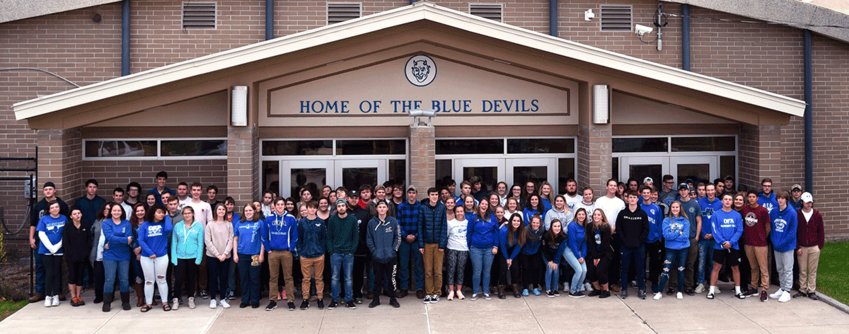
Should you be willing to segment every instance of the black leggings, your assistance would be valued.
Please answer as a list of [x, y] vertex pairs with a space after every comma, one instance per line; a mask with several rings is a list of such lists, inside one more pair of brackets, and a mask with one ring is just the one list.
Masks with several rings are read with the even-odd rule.
[[61, 280], [62, 260], [64, 256], [58, 255], [42, 255], [42, 260], [45, 270], [45, 296], [56, 296], [62, 293]]
[[588, 266], [588, 272], [587, 277], [590, 282], [597, 282], [600, 284], [607, 284], [609, 281], [609, 275], [608, 277], [610, 260], [606, 257], [602, 257], [599, 262], [598, 265], [594, 265], [594, 260], [590, 260], [587, 262]]
[[496, 257], [498, 264], [498, 280], [499, 284], [507, 285], [514, 284], [522, 284], [522, 277], [520, 267], [521, 269], [521, 261], [522, 257], [520, 256], [513, 260], [509, 269], [508, 270], [506, 259], [499, 253]]
[[[94, 275], [94, 287], [103, 287], [105, 282], [105, 276], [103, 264], [103, 261], [95, 261], [94, 264], [93, 277]], [[96, 299], [101, 300], [103, 299], [103, 288], [94, 288], [95, 296]]]
[[198, 265], [195, 264], [195, 259], [179, 259], [174, 271], [175, 277], [174, 298], [181, 298], [184, 291], [188, 294], [189, 297], [194, 297], [195, 285], [197, 281]]
[[542, 287], [541, 279], [543, 276], [545, 270], [543, 261], [541, 257], [541, 251], [531, 255], [524, 254], [520, 254], [522, 267], [523, 279], [523, 286], [528, 289], [532, 289], [534, 285]]
[[77, 261], [65, 261], [67, 262], [69, 278], [68, 284], [82, 286], [84, 282], [83, 283], [83, 278], [88, 262], [84, 259]]

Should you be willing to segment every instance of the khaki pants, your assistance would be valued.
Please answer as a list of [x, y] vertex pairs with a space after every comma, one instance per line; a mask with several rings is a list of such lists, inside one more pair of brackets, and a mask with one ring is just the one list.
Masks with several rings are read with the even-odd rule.
[[314, 258], [309, 258], [301, 257], [300, 262], [301, 272], [303, 277], [302, 282], [302, 290], [303, 300], [310, 300], [310, 289], [311, 279], [315, 278], [316, 290], [318, 300], [323, 300], [324, 285], [323, 274], [324, 268], [325, 256], [322, 255]]
[[270, 274], [269, 283], [269, 300], [277, 300], [279, 273], [282, 265], [283, 276], [284, 274], [286, 296], [288, 301], [293, 302], [295, 298], [294, 293], [294, 284], [292, 272], [293, 270], [293, 257], [291, 252], [287, 251], [272, 251], [268, 253], [268, 261]]
[[799, 290], [806, 293], [816, 293], [816, 278], [820, 253], [819, 246], [813, 246], [811, 247], [800, 247], [801, 254], [798, 255], [799, 267]]
[[440, 252], [438, 249], [438, 244], [425, 244], [423, 258], [425, 273], [425, 293], [428, 295], [441, 295], [442, 281], [442, 275], [444, 252]]
[[[768, 246], [753, 246], [745, 245], [745, 253], [750, 265], [751, 271], [751, 287], [756, 288], [760, 287], [762, 291], [768, 291], [770, 282], [769, 273], [770, 275], [769, 268]], [[760, 284], [757, 283], [760, 278]]]

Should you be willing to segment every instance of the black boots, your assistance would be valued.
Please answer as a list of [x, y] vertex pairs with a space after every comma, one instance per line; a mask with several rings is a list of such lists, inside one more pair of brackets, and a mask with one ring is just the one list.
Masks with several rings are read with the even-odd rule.
[[496, 290], [498, 299], [504, 299], [506, 298], [504, 294], [504, 285], [497, 285]]
[[131, 309], [129, 292], [121, 292], [121, 297], [122, 309], [125, 310], [129, 310]]
[[104, 294], [103, 298], [102, 311], [105, 312], [110, 312], [111, 310], [111, 304], [113, 300], [114, 296], [112, 293], [108, 293], [110, 294]]

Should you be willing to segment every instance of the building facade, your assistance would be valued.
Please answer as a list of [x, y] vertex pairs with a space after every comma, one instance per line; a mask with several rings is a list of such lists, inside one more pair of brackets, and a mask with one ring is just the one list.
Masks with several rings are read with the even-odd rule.
[[[672, 174], [677, 181], [735, 176], [738, 184], [758, 190], [761, 178], [771, 178], [778, 190], [799, 183], [814, 194], [817, 208], [827, 217], [827, 238], [849, 238], [849, 226], [840, 204], [849, 183], [843, 176], [849, 167], [847, 120], [849, 105], [849, 43], [839, 35], [817, 32], [680, 1], [503, 1], [488, 3], [449, 1], [373, 1], [351, 2], [299, 1], [169, 1], [116, 1], [0, 23], [0, 90], [0, 123], [4, 128], [0, 152], [12, 156], [29, 155], [38, 147], [39, 184], [52, 180], [65, 200], [80, 197], [85, 179], [98, 178], [103, 196], [133, 180], [150, 189], [155, 172], [168, 170], [172, 186], [181, 181], [214, 184], [241, 203], [258, 198], [260, 191], [268, 188], [288, 197], [297, 186], [309, 183], [345, 186], [390, 181], [426, 188], [446, 179], [462, 180], [479, 175], [490, 190], [498, 180], [517, 185], [529, 179], [546, 180], [560, 191], [569, 177], [600, 192], [607, 178], [650, 177]], [[812, 181], [806, 184], [805, 105], [812, 108]], [[9, 185], [7, 206], [21, 206], [20, 190]], [[809, 103], [805, 103], [805, 64], [812, 65]], [[434, 111], [435, 117], [411, 117], [411, 111]], [[633, 24], [655, 28], [639, 37]], [[47, 70], [70, 82], [24, 68]]]

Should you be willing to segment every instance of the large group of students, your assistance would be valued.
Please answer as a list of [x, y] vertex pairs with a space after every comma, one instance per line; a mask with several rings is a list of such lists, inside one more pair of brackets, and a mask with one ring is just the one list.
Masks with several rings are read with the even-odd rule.
[[[718, 280], [733, 281], [733, 297], [786, 302], [799, 297], [816, 298], [817, 262], [824, 243], [823, 217], [813, 206], [813, 196], [796, 184], [788, 191], [773, 191], [771, 179], [762, 179], [760, 192], [738, 190], [732, 177], [710, 181], [690, 180], [676, 185], [672, 175], [665, 175], [659, 188], [651, 178], [608, 181], [600, 197], [590, 186], [580, 189], [574, 179], [566, 180], [561, 195], [547, 182], [530, 181], [510, 187], [501, 181], [488, 190], [476, 176], [457, 185], [452, 179], [426, 190], [420, 199], [417, 187], [398, 184], [362, 185], [354, 189], [308, 184], [298, 189], [294, 198], [281, 198], [266, 190], [259, 201], [239, 204], [229, 197], [220, 202], [216, 186], [181, 183], [172, 191], [165, 171], [156, 174], [156, 185], [145, 193], [136, 181], [113, 191], [111, 202], [97, 195], [98, 181], [86, 180], [85, 194], [70, 207], [57, 196], [53, 182], [43, 183], [43, 197], [33, 208], [29, 241], [36, 254], [36, 293], [30, 300], [53, 308], [70, 295], [71, 306], [84, 306], [83, 287], [92, 289], [104, 312], [110, 312], [117, 287], [122, 310], [131, 310], [131, 288], [141, 313], [158, 306], [165, 311], [196, 307], [196, 297], [209, 301], [209, 308], [226, 307], [240, 294], [239, 308], [259, 308], [262, 296], [267, 294], [269, 311], [283, 303], [292, 311], [301, 296], [300, 309], [325, 308], [325, 292], [331, 293], [327, 308], [353, 308], [370, 298], [369, 308], [381, 305], [381, 296], [388, 296], [391, 307], [400, 307], [398, 300], [412, 292], [425, 303], [499, 298], [536, 296], [609, 297], [615, 292], [624, 300], [632, 289], [640, 299], [701, 294], [712, 300], [719, 294]], [[770, 292], [771, 275], [778, 278], [778, 288]]]

